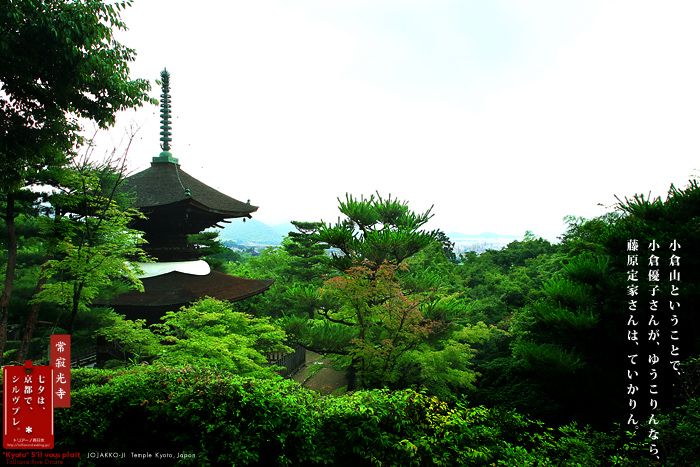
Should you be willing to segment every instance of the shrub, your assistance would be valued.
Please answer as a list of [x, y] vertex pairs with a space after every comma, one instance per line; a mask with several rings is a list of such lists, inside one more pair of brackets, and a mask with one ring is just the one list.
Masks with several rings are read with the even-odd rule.
[[[571, 425], [554, 430], [514, 412], [468, 406], [462, 402], [451, 405], [421, 392], [377, 390], [352, 392], [338, 397], [321, 397], [291, 381], [279, 378], [258, 380], [204, 368], [170, 367], [158, 364], [137, 366], [120, 370], [73, 370], [72, 408], [56, 410], [56, 449], [87, 452], [133, 452], [190, 453], [194, 458], [168, 459], [168, 465], [282, 465], [423, 466], [480, 465], [518, 466], [575, 465], [585, 466], [624, 465], [630, 459], [627, 455], [612, 457], [624, 440], [617, 435], [598, 433]], [[82, 458], [82, 465], [94, 465], [92, 459]]]

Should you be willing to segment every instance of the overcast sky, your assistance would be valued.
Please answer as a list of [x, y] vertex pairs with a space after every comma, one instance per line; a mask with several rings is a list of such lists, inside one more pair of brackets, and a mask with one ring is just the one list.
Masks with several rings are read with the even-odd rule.
[[[164, 66], [171, 74], [173, 133], [172, 152], [187, 173], [233, 197], [261, 207], [252, 217], [272, 225], [290, 220], [337, 220], [337, 196], [381, 194], [406, 199], [414, 210], [423, 211], [434, 205], [430, 228], [474, 234], [487, 231], [520, 236], [527, 230], [551, 240], [565, 232], [564, 215], [595, 217], [611, 209], [616, 198], [642, 193], [665, 197], [672, 182], [681, 188], [700, 167], [700, 58], [700, 1], [493, 0], [473, 1], [222, 1], [137, 0], [122, 15], [130, 31], [118, 35], [120, 41], [138, 52], [130, 75], [152, 81], [154, 98], [161, 93], [155, 82]], [[159, 152], [159, 110], [151, 106], [119, 116], [120, 127], [134, 122], [141, 127], [129, 154], [131, 171], [142, 171]], [[111, 136], [116, 142], [122, 130], [114, 129]]]

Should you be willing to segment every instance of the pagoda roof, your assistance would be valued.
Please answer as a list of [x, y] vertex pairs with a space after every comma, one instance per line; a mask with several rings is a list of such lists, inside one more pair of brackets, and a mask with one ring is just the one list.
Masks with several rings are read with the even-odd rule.
[[218, 299], [233, 302], [245, 299], [261, 293], [269, 289], [275, 281], [271, 279], [249, 279], [228, 275], [212, 270], [208, 275], [194, 275], [176, 272], [141, 279], [144, 289], [144, 293], [134, 290], [112, 297], [109, 301], [109, 306], [117, 308], [122, 307], [168, 308], [173, 310], [207, 296]]
[[226, 218], [251, 217], [251, 213], [257, 211], [258, 207], [237, 200], [214, 189], [181, 170], [178, 164], [173, 162], [157, 162], [153, 161], [150, 168], [128, 177], [124, 182], [123, 187], [125, 192], [135, 192], [135, 202], [133, 207], [142, 210], [182, 203], [193, 205], [202, 210], [219, 214]]

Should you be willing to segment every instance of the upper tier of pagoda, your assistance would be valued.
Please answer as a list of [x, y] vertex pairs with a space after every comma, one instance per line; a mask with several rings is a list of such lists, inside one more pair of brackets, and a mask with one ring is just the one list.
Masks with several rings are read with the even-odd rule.
[[151, 167], [128, 178], [124, 184], [124, 188], [135, 195], [134, 206], [146, 215], [148, 219], [140, 219], [134, 222], [133, 228], [143, 231], [148, 244], [144, 247], [145, 251], [161, 261], [184, 261], [198, 258], [198, 253], [188, 242], [187, 236], [218, 225], [226, 219], [245, 217], [249, 218], [259, 207], [234, 199], [208, 186], [180, 169], [178, 164], [171, 162], [152, 162]]
[[214, 189], [181, 170], [178, 160], [170, 152], [171, 133], [170, 115], [169, 73], [164, 69], [161, 74], [163, 90], [161, 97], [161, 154], [153, 158], [150, 168], [128, 177], [123, 185], [126, 192], [134, 195], [134, 206], [148, 217], [135, 222], [133, 227], [144, 232], [148, 243], [144, 249], [160, 261], [184, 261], [198, 258], [198, 252], [188, 243], [187, 236], [215, 226], [227, 219], [244, 217], [251, 218], [251, 213], [257, 211], [258, 207], [237, 200]]

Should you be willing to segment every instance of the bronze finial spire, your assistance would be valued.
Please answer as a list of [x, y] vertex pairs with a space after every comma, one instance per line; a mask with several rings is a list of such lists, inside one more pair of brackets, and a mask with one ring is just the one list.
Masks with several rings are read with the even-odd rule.
[[170, 112], [170, 108], [169, 79], [170, 75], [165, 68], [161, 73], [161, 81], [162, 91], [160, 108], [161, 106], [161, 128], [160, 137], [162, 151], [158, 157], [153, 158], [152, 162], [165, 162], [178, 163], [178, 160], [169, 152], [171, 139]]

